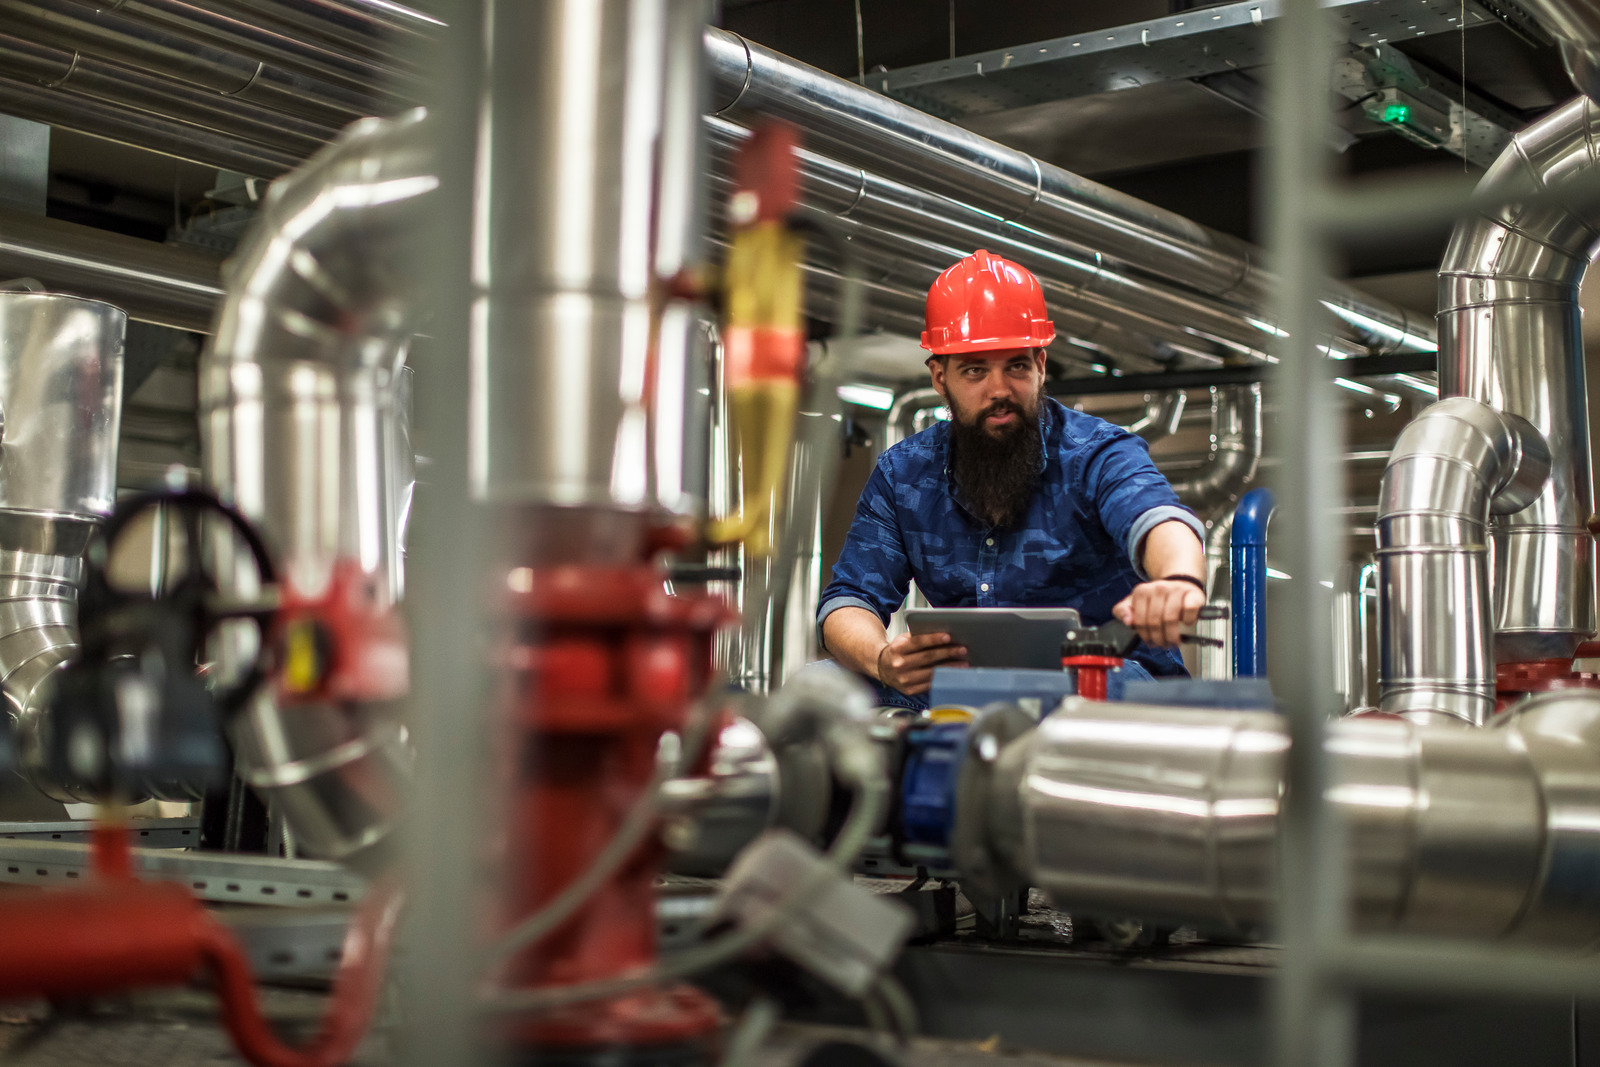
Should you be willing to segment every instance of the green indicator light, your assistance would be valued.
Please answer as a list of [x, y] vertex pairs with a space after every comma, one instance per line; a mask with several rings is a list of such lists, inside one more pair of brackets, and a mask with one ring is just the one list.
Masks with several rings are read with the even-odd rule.
[[1411, 109], [1407, 105], [1400, 103], [1388, 103], [1382, 113], [1382, 121], [1388, 123], [1405, 123], [1410, 119]]

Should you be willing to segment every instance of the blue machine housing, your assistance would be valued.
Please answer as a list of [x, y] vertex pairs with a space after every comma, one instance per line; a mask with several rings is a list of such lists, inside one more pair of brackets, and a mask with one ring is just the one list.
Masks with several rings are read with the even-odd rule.
[[912, 726], [907, 733], [901, 783], [901, 821], [906, 844], [946, 848], [954, 825], [956, 790], [970, 722], [950, 722]]

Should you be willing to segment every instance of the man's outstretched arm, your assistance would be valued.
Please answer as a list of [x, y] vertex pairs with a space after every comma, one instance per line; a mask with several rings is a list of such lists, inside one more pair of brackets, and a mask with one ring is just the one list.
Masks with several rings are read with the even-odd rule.
[[1184, 521], [1170, 520], [1154, 526], [1145, 537], [1142, 552], [1143, 571], [1151, 578], [1140, 584], [1112, 610], [1116, 618], [1136, 630], [1144, 641], [1156, 646], [1176, 646], [1184, 628], [1194, 624], [1207, 599], [1203, 586], [1205, 573], [1204, 548], [1193, 529]]
[[858, 673], [881, 682], [909, 695], [924, 693], [930, 688], [934, 666], [965, 666], [966, 648], [951, 644], [949, 634], [904, 634], [892, 641], [888, 641], [886, 628], [875, 613], [862, 607], [844, 606], [833, 610], [823, 621], [823, 639], [827, 648], [841, 664]]

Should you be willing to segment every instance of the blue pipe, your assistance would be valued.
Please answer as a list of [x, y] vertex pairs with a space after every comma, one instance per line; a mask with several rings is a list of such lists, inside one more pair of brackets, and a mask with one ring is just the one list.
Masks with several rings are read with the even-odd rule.
[[1272, 492], [1266, 488], [1256, 488], [1245, 494], [1236, 508], [1231, 534], [1230, 548], [1232, 652], [1234, 676], [1239, 677], [1262, 677], [1266, 675], [1266, 657], [1267, 529], [1275, 504]]

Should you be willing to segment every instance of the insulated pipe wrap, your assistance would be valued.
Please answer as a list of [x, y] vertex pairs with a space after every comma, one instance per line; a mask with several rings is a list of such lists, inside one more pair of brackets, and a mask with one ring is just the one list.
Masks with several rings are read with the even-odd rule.
[[1392, 451], [1381, 485], [1377, 520], [1381, 709], [1394, 713], [1428, 715], [1441, 711], [1476, 725], [1486, 722], [1494, 707], [1494, 661], [1489, 597], [1487, 532], [1492, 503], [1507, 513], [1523, 508], [1541, 492], [1553, 462], [1542, 437], [1528, 422], [1464, 397], [1452, 397], [1429, 407], [1403, 430]]
[[[1588, 951], [1600, 940], [1600, 892], [1591, 873], [1600, 862], [1600, 839], [1589, 830], [1600, 818], [1600, 701], [1590, 694], [1554, 693], [1531, 698], [1495, 729], [1475, 730], [1397, 720], [1347, 719], [1331, 723], [1326, 742], [1333, 778], [1327, 794], [1346, 825], [1346, 872], [1352, 924], [1358, 931], [1506, 938]], [[992, 846], [1027, 883], [1045, 889], [1058, 906], [1086, 915], [1137, 917], [1250, 936], [1269, 928], [1275, 892], [1277, 819], [1287, 738], [1281, 715], [1096, 702], [1069, 697], [1060, 710], [1002, 751], [983, 814]], [[1021, 836], [1009, 827], [1021, 814]]]
[[1494, 631], [1497, 656], [1512, 661], [1568, 657], [1596, 628], [1592, 539], [1585, 524], [1593, 511], [1586, 389], [1577, 291], [1588, 265], [1600, 251], [1600, 209], [1583, 188], [1593, 178], [1600, 133], [1600, 108], [1581, 96], [1517, 134], [1480, 183], [1478, 193], [1498, 207], [1459, 224], [1445, 253], [1439, 280], [1440, 395], [1465, 396], [1526, 419], [1545, 437], [1552, 460], [1550, 478], [1532, 505], [1500, 522], [1495, 529]]

